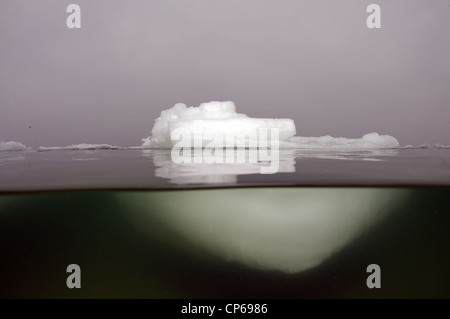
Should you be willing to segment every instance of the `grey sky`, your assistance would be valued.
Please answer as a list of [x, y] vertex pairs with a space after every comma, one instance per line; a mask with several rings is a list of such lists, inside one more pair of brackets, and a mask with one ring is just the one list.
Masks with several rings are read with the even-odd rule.
[[[123, 146], [140, 145], [140, 139], [149, 135], [154, 121], [161, 111], [179, 102], [195, 105], [213, 100], [233, 100], [239, 111], [253, 117], [287, 117], [295, 120], [298, 135], [358, 137], [373, 131], [398, 137], [400, 144], [442, 143], [450, 145], [450, 0], [344, 0], [340, 1], [260, 0], [186, 0], [130, 1], [42, 0], [36, 1], [2, 0], [0, 6], [0, 140], [16, 140], [33, 147], [84, 143], [105, 143]], [[66, 26], [66, 7], [71, 3], [80, 4], [82, 13], [82, 29], [70, 31]], [[374, 2], [381, 6], [381, 29], [367, 29], [366, 24], [366, 6]]]

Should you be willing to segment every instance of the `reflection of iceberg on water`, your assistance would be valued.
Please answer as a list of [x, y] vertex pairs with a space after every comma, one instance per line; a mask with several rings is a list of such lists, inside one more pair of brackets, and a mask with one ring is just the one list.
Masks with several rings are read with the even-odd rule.
[[383, 161], [385, 160], [382, 158], [398, 156], [399, 154], [398, 149], [375, 149], [355, 150], [351, 149], [345, 150], [316, 149], [312, 148], [313, 149], [302, 149], [296, 151], [296, 159], [310, 158], [319, 159], [341, 160], [350, 161]]
[[[243, 149], [235, 149], [223, 153], [223, 163], [217, 163], [217, 158], [208, 158], [200, 149], [198, 154], [202, 155], [202, 162], [198, 163], [194, 162], [193, 157], [196, 156], [195, 150], [182, 155], [186, 160], [180, 163], [175, 163], [171, 157], [171, 153], [166, 150], [153, 150], [142, 150], [143, 155], [151, 157], [155, 166], [155, 176], [169, 180], [175, 184], [236, 184], [238, 175], [253, 174], [260, 174], [262, 168], [272, 164], [267, 161], [258, 161], [254, 162], [249, 160], [249, 150]], [[277, 164], [279, 173], [288, 173], [295, 172], [295, 161], [294, 150], [280, 150], [280, 158]], [[236, 161], [227, 161], [226, 156], [230, 156], [235, 159], [239, 157], [244, 159], [243, 164]]]
[[[394, 211], [407, 199], [408, 191], [403, 189], [337, 188], [281, 188], [232, 189], [180, 191], [165, 191], [154, 193], [118, 195], [126, 206], [136, 213], [136, 224], [144, 231], [149, 231], [154, 223], [155, 218], [167, 225], [192, 244], [190, 249], [196, 250], [201, 248], [226, 260], [238, 262], [254, 268], [266, 270], [274, 270], [290, 273], [300, 272], [319, 265], [326, 259], [348, 245], [389, 213]], [[165, 232], [160, 234], [165, 240], [171, 240]], [[150, 215], [150, 219], [146, 222], [144, 212]], [[152, 232], [152, 236], [158, 235]]]

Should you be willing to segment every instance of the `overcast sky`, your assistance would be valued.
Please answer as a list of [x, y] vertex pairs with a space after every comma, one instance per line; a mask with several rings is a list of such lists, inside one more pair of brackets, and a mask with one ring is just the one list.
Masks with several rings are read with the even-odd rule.
[[[368, 132], [393, 135], [401, 144], [450, 143], [450, 0], [344, 0], [340, 1], [330, 0], [161, 0], [153, 1], [71, 0], [2, 0], [0, 6], [0, 140], [16, 140], [33, 147], [88, 143], [105, 143], [122, 146], [141, 145], [141, 138], [149, 136], [155, 119], [161, 111], [179, 102], [195, 105], [213, 100], [233, 100], [238, 111], [253, 117], [284, 117], [295, 119], [298, 135], [307, 136], [329, 135], [343, 137], [359, 137]], [[366, 25], [366, 6], [374, 2], [381, 6], [381, 29], [369, 29]], [[68, 29], [66, 25], [66, 8], [71, 2], [81, 6], [81, 29]]]

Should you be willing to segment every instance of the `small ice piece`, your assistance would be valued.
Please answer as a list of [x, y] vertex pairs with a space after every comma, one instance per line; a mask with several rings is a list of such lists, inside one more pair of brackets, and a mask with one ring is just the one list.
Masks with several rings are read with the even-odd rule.
[[418, 145], [417, 148], [423, 149], [427, 149], [431, 148], [431, 145], [428, 143], [423, 143], [425, 144]]
[[83, 144], [78, 144], [65, 146], [61, 147], [57, 146], [53, 147], [48, 147], [40, 146], [37, 151], [43, 151], [64, 150], [106, 150], [119, 149], [119, 147], [118, 146], [114, 146], [107, 144], [89, 144], [81, 143]]
[[425, 144], [415, 145], [413, 145], [409, 144], [405, 146], [400, 147], [400, 149], [429, 149], [433, 147], [433, 146], [427, 143], [423, 143]]
[[23, 151], [30, 150], [32, 149], [19, 142], [12, 141], [8, 141], [4, 142], [0, 141], [0, 151]]
[[[287, 141], [296, 134], [295, 122], [291, 119], [251, 118], [244, 114], [236, 113], [236, 108], [234, 103], [230, 101], [223, 102], [213, 101], [208, 103], [203, 103], [198, 107], [186, 107], [186, 105], [181, 103], [176, 104], [170, 109], [162, 111], [160, 117], [156, 119], [151, 136], [143, 139], [143, 148], [154, 148], [171, 149], [177, 141], [172, 140], [171, 137], [175, 130], [186, 132], [194, 139], [193, 146], [198, 145], [205, 147], [216, 136], [220, 135], [224, 140], [224, 145], [227, 138], [236, 138], [243, 137], [243, 145], [249, 146], [250, 145], [258, 146], [257, 142], [261, 140], [261, 130], [265, 130], [267, 134], [263, 139], [267, 142], [270, 138], [270, 129], [278, 129], [278, 137], [280, 142]], [[252, 142], [256, 142], [256, 144], [249, 144]]]

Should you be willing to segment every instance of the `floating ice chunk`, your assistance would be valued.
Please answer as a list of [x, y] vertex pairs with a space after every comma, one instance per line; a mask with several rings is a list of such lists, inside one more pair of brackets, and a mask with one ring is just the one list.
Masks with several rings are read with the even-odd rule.
[[433, 148], [438, 149], [450, 149], [450, 145], [445, 145], [440, 143], [434, 144], [425, 143], [416, 146], [412, 145], [408, 145], [400, 147], [402, 149], [429, 149]]
[[427, 143], [423, 143], [425, 144], [415, 145], [413, 145], [409, 144], [405, 146], [400, 147], [400, 149], [429, 149], [434, 147], [438, 148], [442, 148], [437, 145], [433, 146]]
[[37, 151], [43, 151], [62, 150], [97, 150], [106, 149], [104, 150], [121, 149], [117, 146], [113, 146], [108, 144], [86, 144], [82, 143], [82, 144], [71, 145], [60, 147], [59, 146], [53, 147], [48, 147], [40, 146]]
[[293, 146], [297, 148], [312, 149], [382, 149], [397, 148], [399, 147], [399, 143], [397, 139], [388, 135], [380, 135], [377, 133], [369, 133], [358, 139], [342, 138], [337, 138], [329, 136], [330, 135], [319, 137], [294, 137], [290, 140]]
[[4, 142], [0, 141], [0, 151], [23, 151], [30, 150], [32, 149], [19, 142], [12, 141], [8, 141]]
[[[307, 137], [295, 136], [296, 132], [295, 122], [291, 119], [269, 119], [251, 118], [244, 114], [236, 113], [236, 108], [234, 102], [214, 102], [204, 103], [197, 107], [188, 107], [181, 103], [175, 104], [172, 108], [162, 111], [160, 116], [155, 121], [151, 136], [143, 139], [143, 148], [153, 148], [172, 149], [178, 141], [180, 134], [173, 134], [179, 132], [191, 137], [188, 146], [194, 148], [207, 147], [211, 141], [217, 149], [216, 137], [220, 135], [223, 147], [229, 138], [236, 141], [235, 146], [240, 147], [271, 147], [271, 141], [277, 139], [279, 148], [312, 149], [380, 149], [399, 148], [398, 140], [391, 136], [374, 133], [367, 134], [358, 139], [336, 138], [330, 136], [314, 137]], [[273, 129], [278, 134], [273, 134]]]
[[[296, 130], [294, 121], [290, 119], [275, 119], [251, 118], [244, 114], [236, 113], [236, 108], [234, 103], [229, 101], [225, 102], [219, 102], [215, 101], [207, 103], [203, 103], [198, 107], [186, 107], [185, 104], [179, 103], [175, 105], [170, 109], [161, 112], [160, 117], [156, 119], [151, 136], [147, 138], [143, 139], [143, 148], [158, 148], [169, 149], [173, 147], [177, 141], [170, 138], [175, 131], [183, 132], [191, 136], [193, 140], [192, 147], [205, 147], [213, 140], [218, 137], [223, 141], [222, 145], [225, 145], [227, 138], [236, 138], [236, 145], [258, 146], [258, 142], [262, 140], [266, 142], [271, 138], [270, 129], [277, 129], [279, 141], [287, 141], [296, 134]], [[260, 133], [265, 130], [265, 137]], [[246, 144], [239, 144], [239, 139]]]

